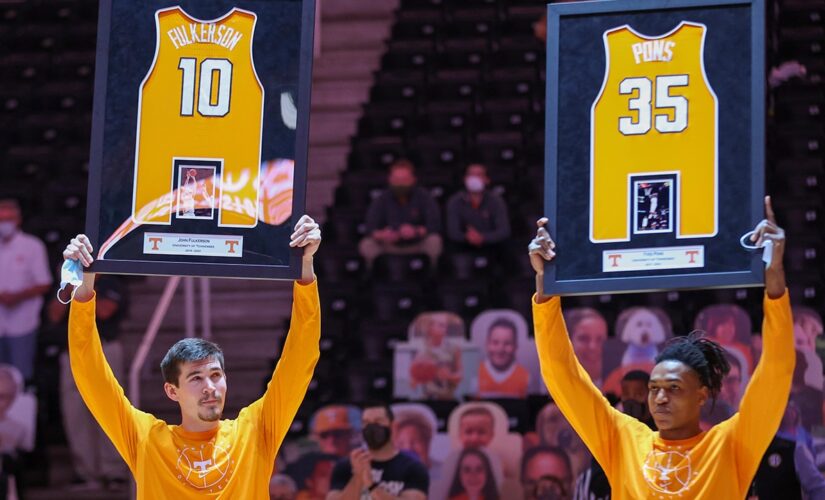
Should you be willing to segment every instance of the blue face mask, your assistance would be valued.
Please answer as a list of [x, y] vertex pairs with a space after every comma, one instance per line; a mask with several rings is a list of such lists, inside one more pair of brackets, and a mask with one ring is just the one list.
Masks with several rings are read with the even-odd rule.
[[[77, 289], [83, 282], [83, 271], [79, 260], [65, 260], [61, 269], [61, 278], [60, 287], [57, 293], [57, 300], [63, 304], [68, 304], [72, 300]], [[74, 288], [68, 301], [63, 301], [60, 295], [67, 285], [73, 285]]]

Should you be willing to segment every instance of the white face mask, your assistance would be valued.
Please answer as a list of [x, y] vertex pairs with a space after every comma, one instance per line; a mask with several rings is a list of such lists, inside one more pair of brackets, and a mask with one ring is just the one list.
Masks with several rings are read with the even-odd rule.
[[465, 178], [465, 186], [468, 192], [473, 193], [478, 193], [482, 192], [485, 188], [485, 182], [481, 177], [472, 175]]
[[17, 228], [16, 223], [8, 221], [4, 221], [0, 223], [0, 238], [7, 238], [14, 234]]

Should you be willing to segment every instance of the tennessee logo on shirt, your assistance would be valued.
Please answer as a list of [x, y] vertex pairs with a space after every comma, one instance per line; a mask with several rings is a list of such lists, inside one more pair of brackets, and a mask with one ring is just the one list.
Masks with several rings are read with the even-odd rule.
[[665, 451], [653, 449], [648, 455], [643, 466], [643, 475], [646, 482], [655, 492], [670, 495], [679, 495], [688, 491], [693, 478], [697, 473], [692, 471], [691, 462], [689, 454], [678, 451], [670, 450]]
[[186, 446], [178, 450], [179, 455], [176, 465], [178, 479], [195, 488], [202, 490], [207, 489], [211, 492], [220, 491], [225, 487], [231, 477], [233, 461], [228, 451], [229, 446], [224, 447], [214, 443], [210, 442], [194, 446]]

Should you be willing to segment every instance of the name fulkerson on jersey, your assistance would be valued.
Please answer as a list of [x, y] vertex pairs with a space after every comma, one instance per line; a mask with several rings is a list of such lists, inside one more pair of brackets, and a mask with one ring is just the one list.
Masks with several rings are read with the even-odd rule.
[[243, 33], [238, 32], [231, 27], [224, 25], [219, 25], [212, 23], [190, 23], [179, 25], [167, 31], [167, 34], [174, 45], [176, 49], [195, 43], [211, 43], [228, 49], [232, 51], [243, 36]]
[[632, 50], [636, 64], [644, 62], [668, 62], [672, 60], [673, 56], [673, 49], [676, 45], [676, 42], [669, 40], [653, 40], [649, 41], [640, 42], [632, 44]]

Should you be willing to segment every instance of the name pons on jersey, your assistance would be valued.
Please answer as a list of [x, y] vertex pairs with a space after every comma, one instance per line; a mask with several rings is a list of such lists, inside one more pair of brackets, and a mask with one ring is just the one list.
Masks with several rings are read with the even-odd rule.
[[223, 24], [219, 25], [212, 23], [190, 23], [188, 24], [182, 24], [167, 31], [167, 34], [176, 49], [196, 43], [211, 43], [228, 49], [233, 50], [244, 34], [231, 28]]
[[673, 40], [653, 40], [649, 41], [639, 42], [632, 45], [632, 50], [636, 64], [644, 62], [668, 62], [672, 60], [673, 56], [673, 50], [676, 44]]

